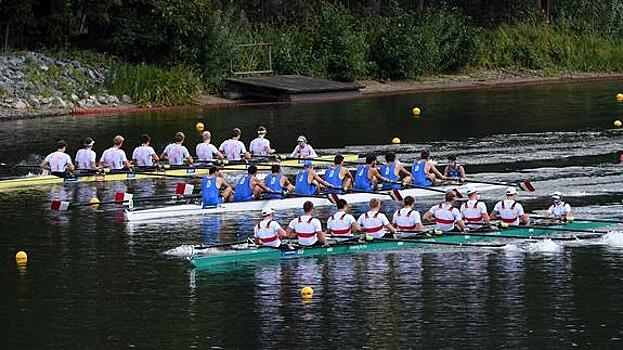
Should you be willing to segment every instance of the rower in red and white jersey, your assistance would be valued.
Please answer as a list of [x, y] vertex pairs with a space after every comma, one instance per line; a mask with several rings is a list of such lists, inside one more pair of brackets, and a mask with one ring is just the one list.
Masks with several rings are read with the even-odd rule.
[[307, 139], [304, 135], [300, 135], [297, 139], [297, 145], [289, 156], [295, 158], [314, 158], [318, 157], [312, 146], [307, 143]]
[[404, 231], [421, 231], [423, 228], [420, 215], [418, 211], [413, 208], [415, 201], [414, 197], [410, 196], [406, 196], [404, 199], [404, 206], [394, 212], [392, 222], [394, 226], [397, 230]]
[[108, 167], [112, 170], [119, 170], [125, 167], [130, 169], [132, 166], [128, 160], [125, 153], [121, 148], [123, 146], [124, 138], [120, 135], [116, 135], [113, 140], [113, 146], [104, 151], [100, 159], [100, 166], [104, 167]]
[[547, 212], [551, 216], [556, 219], [561, 220], [573, 217], [572, 216], [571, 211], [571, 206], [563, 201], [562, 200], [562, 193], [557, 191], [551, 195], [553, 203], [549, 208]]
[[294, 219], [290, 222], [286, 231], [289, 238], [298, 238], [298, 244], [302, 246], [306, 246], [321, 245], [325, 243], [325, 237], [319, 220], [313, 216], [314, 206], [311, 201], [306, 201], [303, 206], [304, 214]]
[[159, 158], [154, 149], [150, 145], [151, 141], [151, 137], [147, 134], [143, 134], [141, 137], [141, 145], [135, 148], [133, 152], [132, 157], [134, 165], [141, 167], [154, 167], [154, 162], [158, 162]]
[[93, 138], [87, 137], [83, 143], [83, 148], [77, 151], [75, 158], [76, 165], [78, 170], [85, 171], [94, 170], [97, 168], [96, 159], [96, 153], [92, 149], [94, 142]]
[[516, 188], [510, 186], [506, 191], [506, 199], [496, 203], [490, 216], [491, 220], [500, 219], [504, 223], [511, 225], [517, 225], [521, 224], [526, 225], [529, 223], [529, 218], [524, 212], [524, 210], [521, 204], [516, 201], [518, 196]]
[[184, 160], [189, 164], [193, 164], [193, 160], [189, 153], [188, 149], [183, 145], [184, 139], [185, 141], [185, 136], [183, 132], [177, 132], [174, 138], [174, 142], [166, 146], [166, 147], [160, 156], [161, 159], [167, 159], [170, 165], [175, 166], [179, 166], [184, 165]]
[[254, 230], [254, 234], [255, 242], [259, 245], [274, 247], [279, 247], [281, 244], [281, 239], [287, 237], [286, 231], [281, 227], [279, 223], [274, 220], [273, 216], [274, 210], [271, 208], [264, 208], [262, 211], [262, 220], [255, 225]]
[[452, 190], [445, 193], [445, 202], [441, 203], [430, 208], [423, 216], [423, 220], [428, 221], [436, 221], [436, 228], [443, 232], [458, 231], [465, 231], [465, 225], [458, 209], [454, 207], [456, 200], [456, 195]]
[[361, 227], [361, 231], [365, 233], [373, 236], [373, 238], [382, 238], [386, 236], [393, 238], [393, 234], [397, 231], [387, 218], [384, 213], [380, 212], [381, 206], [379, 198], [372, 198], [369, 202], [369, 211], [360, 216], [357, 221]]
[[346, 199], [339, 199], [337, 202], [337, 211], [327, 219], [327, 226], [326, 235], [331, 235], [339, 242], [348, 238], [341, 238], [338, 236], [350, 236], [361, 229], [359, 224], [352, 215], [348, 213], [348, 205]]
[[466, 192], [468, 197], [468, 201], [464, 203], [460, 206], [460, 212], [466, 224], [475, 223], [488, 223], [490, 220], [485, 203], [480, 201], [480, 194], [477, 190], [472, 187], [469, 187]]
[[252, 156], [267, 156], [271, 154], [275, 153], [275, 149], [271, 148], [271, 145], [269, 140], [265, 138], [267, 130], [264, 126], [260, 126], [257, 130], [258, 137], [251, 141], [249, 145], [249, 150]]
[[60, 177], [66, 177], [66, 171], [73, 172], [75, 168], [71, 160], [71, 157], [66, 153], [67, 143], [63, 140], [59, 140], [57, 143], [57, 147], [56, 151], [47, 155], [40, 165], [41, 168], [48, 170], [52, 173], [50, 174]]
[[211, 133], [208, 131], [204, 131], [202, 134], [202, 140], [204, 141], [196, 145], [196, 152], [198, 161], [203, 162], [213, 160], [215, 156], [219, 159], [223, 159], [224, 157], [222, 153], [211, 143]]
[[219, 149], [224, 155], [226, 159], [231, 160], [239, 160], [243, 157], [246, 159], [250, 159], [250, 153], [246, 149], [245, 145], [240, 140], [241, 134], [241, 130], [238, 128], [234, 128], [232, 131], [231, 138], [225, 141], [220, 145]]

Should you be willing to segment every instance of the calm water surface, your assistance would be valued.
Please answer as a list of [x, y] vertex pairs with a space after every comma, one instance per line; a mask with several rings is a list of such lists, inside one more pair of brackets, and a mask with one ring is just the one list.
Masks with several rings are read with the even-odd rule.
[[[257, 213], [230, 214], [141, 225], [127, 225], [120, 210], [109, 206], [97, 212], [85, 208], [59, 214], [47, 210], [49, 200], [59, 198], [85, 202], [95, 195], [104, 201], [121, 189], [144, 196], [172, 192], [177, 181], [149, 180], [130, 183], [106, 183], [31, 187], [22, 191], [0, 192], [0, 251], [4, 258], [0, 260], [0, 345], [4, 348], [270, 348], [569, 348], [574, 346], [606, 348], [623, 346], [623, 251], [621, 239], [554, 245], [512, 241], [505, 249], [426, 249], [230, 266], [209, 271], [193, 271], [182, 257], [162, 253], [192, 244], [234, 241], [249, 234]], [[0, 122], [0, 162], [30, 164], [50, 151], [54, 141], [61, 137], [76, 146], [85, 135], [95, 138], [98, 155], [118, 132], [126, 136], [128, 154], [142, 132], [150, 133], [160, 151], [178, 130], [185, 131], [192, 145], [199, 139], [193, 124], [202, 120], [219, 144], [234, 126], [241, 127], [247, 143], [259, 123], [267, 126], [270, 140], [279, 151], [290, 152], [298, 133], [306, 134], [316, 148], [326, 153], [343, 152], [395, 151], [403, 161], [410, 162], [422, 148], [430, 148], [439, 160], [454, 152], [479, 178], [506, 181], [530, 178], [537, 186], [537, 192], [521, 196], [528, 210], [543, 210], [550, 192], [561, 190], [576, 210], [576, 217], [623, 218], [623, 167], [612, 162], [616, 151], [622, 149], [623, 132], [609, 129], [614, 119], [623, 115], [623, 106], [614, 103], [614, 93], [622, 88], [620, 82], [515, 88], [496, 91], [463, 92], [392, 96], [339, 102], [108, 117], [69, 117], [52, 119]], [[17, 269], [12, 256], [21, 248], [30, 254], [26, 269]], [[298, 294], [302, 286], [314, 287], [313, 300], [305, 303]], [[489, 207], [503, 194], [498, 190], [482, 193]], [[421, 211], [434, 204], [438, 198], [420, 198], [417, 205]], [[425, 114], [416, 120], [408, 115], [412, 106], [421, 105]], [[278, 212], [278, 219], [285, 224], [298, 210]], [[386, 145], [396, 135], [404, 141], [402, 145]], [[331, 208], [320, 208], [317, 216], [327, 218]], [[384, 202], [388, 214], [397, 204]], [[357, 205], [352, 209], [357, 215], [366, 208]]]

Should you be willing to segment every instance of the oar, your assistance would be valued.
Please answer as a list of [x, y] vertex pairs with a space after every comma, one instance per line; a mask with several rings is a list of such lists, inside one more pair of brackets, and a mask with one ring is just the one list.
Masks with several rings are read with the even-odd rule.
[[419, 244], [442, 245], [446, 246], [469, 247], [495, 247], [497, 248], [506, 246], [506, 244], [487, 244], [467, 243], [449, 242], [437, 241], [433, 240], [435, 237], [425, 238], [418, 237], [414, 238], [378, 238], [373, 240], [387, 241], [415, 243]]
[[[447, 191], [439, 189], [428, 187], [410, 184], [394, 181], [388, 181], [385, 183], [397, 184], [405, 186], [407, 188], [412, 188], [425, 190], [445, 194]], [[458, 189], [454, 188], [454, 189], [450, 190], [455, 193], [455, 194], [458, 198], [462, 198], [464, 197], [460, 191]]]
[[578, 229], [559, 227], [550, 227], [535, 225], [509, 225], [505, 227], [519, 229], [531, 229], [549, 231], [568, 232], [589, 233], [602, 234], [606, 234], [611, 231], [596, 230], [582, 229]]
[[[527, 235], [518, 235], [498, 233], [467, 232], [448, 232], [444, 235], [461, 236], [488, 237], [493, 238], [523, 239], [526, 240], [545, 240], [549, 239], [555, 241], [571, 241], [581, 239], [592, 239], [603, 236], [605, 233], [593, 233], [585, 235], [579, 236], [575, 235], [571, 237], [552, 237], [548, 235], [539, 235], [535, 236]], [[490, 232], [496, 232], [495, 230]]]
[[[334, 160], [330, 159], [316, 158], [305, 158], [291, 157], [287, 156], [289, 157], [279, 157], [280, 160], [295, 160], [303, 162], [309, 160], [313, 162], [332, 163], [334, 163]], [[365, 165], [365, 163], [350, 161], [343, 161], [344, 164], [361, 165]]]
[[[573, 218], [573, 221], [593, 222], [608, 223], [619, 224], [623, 224], [623, 220], [604, 219], [588, 218]], [[556, 219], [555, 217], [539, 216], [534, 216], [530, 215], [530, 218], [541, 219], [547, 220], [548, 219]], [[564, 218], [563, 221], [565, 221]], [[566, 220], [569, 221], [571, 220]]]
[[219, 248], [237, 245], [242, 244], [249, 243], [249, 239], [244, 239], [246, 240], [242, 240], [228, 243], [222, 243], [210, 245], [202, 246], [194, 246], [192, 247], [196, 250], [203, 250], [213, 248]]
[[[533, 185], [529, 180], [525, 179], [520, 182], [516, 183], [496, 182], [492, 181], [476, 180], [471, 178], [467, 178], [463, 181], [468, 182], [486, 184], [505, 186], [519, 187], [521, 189], [525, 191], [532, 192], [536, 191]], [[457, 178], [452, 178], [450, 179], [459, 181], [461, 179]]]

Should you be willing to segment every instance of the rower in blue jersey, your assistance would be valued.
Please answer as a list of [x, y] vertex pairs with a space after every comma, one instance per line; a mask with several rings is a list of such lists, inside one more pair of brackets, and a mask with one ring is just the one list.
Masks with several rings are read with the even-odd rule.
[[359, 165], [355, 174], [354, 187], [355, 190], [368, 191], [372, 191], [377, 189], [377, 185], [380, 183], [389, 181], [387, 178], [383, 177], [375, 167], [376, 163], [376, 155], [368, 155], [366, 158], [366, 165]]
[[294, 187], [287, 178], [287, 177], [281, 174], [281, 170], [280, 165], [274, 164], [271, 168], [271, 174], [267, 175], [264, 181], [265, 186], [272, 192], [279, 192], [277, 193], [269, 193], [264, 196], [265, 198], [278, 199], [285, 197], [284, 192], [290, 192], [290, 193], [294, 191]]
[[259, 196], [262, 192], [271, 192], [271, 190], [266, 186], [258, 179], [256, 175], [258, 170], [256, 165], [251, 165], [248, 169], [248, 174], [239, 180], [234, 191], [233, 201], [249, 201], [254, 199]]
[[325, 171], [324, 180], [331, 184], [333, 188], [328, 190], [328, 192], [338, 193], [342, 193], [347, 190], [352, 188], [353, 177], [349, 170], [343, 166], [344, 158], [342, 155], [339, 154], [334, 157], [334, 164], [328, 167]]
[[382, 176], [390, 180], [392, 182], [382, 184], [382, 189], [399, 189], [403, 186], [399, 183], [390, 183], [395, 182], [410, 183], [412, 179], [411, 173], [407, 170], [404, 167], [400, 162], [396, 161], [396, 155], [390, 152], [385, 155], [386, 164], [382, 165], [380, 169], [380, 172]]
[[430, 155], [428, 151], [422, 151], [421, 154], [420, 159], [413, 163], [412, 168], [413, 185], [427, 187], [434, 183], [436, 179], [440, 179], [445, 180], [445, 176], [438, 171], [433, 163], [430, 159]]
[[230, 199], [232, 192], [231, 188], [219, 175], [219, 171], [217, 167], [211, 167], [209, 170], [209, 176], [202, 176], [202, 208], [213, 207]]
[[308, 160], [303, 163], [305, 169], [300, 171], [299, 172], [296, 177], [295, 189], [295, 193], [303, 195], [312, 195], [316, 194], [319, 190], [326, 188], [330, 188], [333, 186], [321, 178], [315, 171], [313, 167], [312, 161]]
[[448, 164], [446, 165], [444, 173], [445, 177], [458, 180], [463, 182], [466, 177], [464, 167], [456, 162], [456, 155], [448, 155]]

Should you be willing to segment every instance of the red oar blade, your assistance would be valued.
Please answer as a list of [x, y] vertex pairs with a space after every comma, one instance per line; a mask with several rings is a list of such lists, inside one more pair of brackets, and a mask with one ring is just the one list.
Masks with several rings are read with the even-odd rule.
[[530, 192], [534, 192], [535, 190], [534, 186], [532, 184], [529, 180], [523, 180], [519, 185], [519, 186], [522, 190]]
[[66, 201], [54, 200], [51, 203], [51, 210], [58, 211], [64, 211], [68, 210], [70, 202]]
[[461, 192], [457, 189], [456, 188], [452, 190], [453, 192], [457, 197], [458, 198], [464, 198], [464, 197]]
[[336, 193], [329, 193], [328, 196], [329, 201], [334, 204], [336, 205], [340, 198], [339, 197]]
[[132, 200], [133, 196], [133, 194], [121, 192], [117, 192], [115, 195], [115, 201], [117, 204], [121, 204], [128, 201]]
[[400, 202], [401, 202], [405, 199], [404, 198], [399, 190], [392, 190], [390, 193], [390, 197], [394, 200]]
[[181, 196], [187, 196], [192, 194], [194, 189], [194, 185], [189, 184], [185, 183], [178, 183], [176, 186], [176, 195]]

